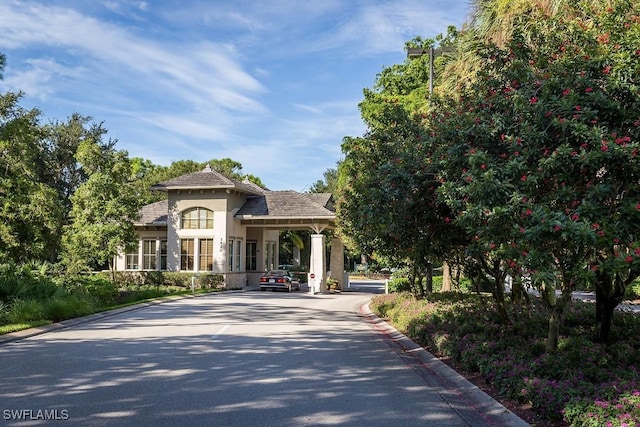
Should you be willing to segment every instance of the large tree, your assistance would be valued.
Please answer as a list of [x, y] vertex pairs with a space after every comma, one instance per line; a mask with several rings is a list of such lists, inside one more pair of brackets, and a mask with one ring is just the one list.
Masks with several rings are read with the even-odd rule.
[[[362, 253], [381, 256], [397, 265], [407, 265], [410, 270], [410, 283], [415, 294], [420, 295], [432, 291], [432, 272], [434, 263], [441, 262], [455, 242], [452, 224], [447, 223], [446, 218], [450, 215], [448, 207], [436, 201], [436, 191], [439, 185], [430, 162], [430, 146], [425, 140], [424, 128], [418, 116], [411, 119], [400, 105], [388, 105], [384, 116], [378, 116], [379, 128], [360, 138], [345, 138], [343, 145], [345, 156], [339, 167], [338, 230], [344, 236], [348, 246]], [[427, 281], [423, 287], [423, 277]]]
[[132, 172], [135, 180], [134, 184], [137, 194], [143, 204], [149, 204], [167, 198], [166, 192], [151, 191], [151, 187], [157, 183], [175, 178], [179, 176], [202, 171], [207, 164], [214, 170], [228, 177], [241, 181], [247, 180], [256, 184], [261, 187], [265, 187], [260, 178], [250, 174], [242, 174], [242, 164], [229, 158], [217, 159], [213, 159], [203, 162], [199, 162], [192, 160], [180, 160], [172, 162], [169, 166], [158, 165], [151, 162], [150, 160], [137, 157], [132, 159]]
[[[478, 50], [477, 55], [484, 60], [484, 68], [456, 101], [454, 109], [441, 108], [435, 132], [444, 148], [442, 162], [447, 172], [443, 195], [458, 214], [457, 221], [475, 235], [478, 244], [504, 264], [503, 271], [513, 267], [524, 268], [550, 308], [549, 349], [554, 348], [564, 307], [577, 283], [593, 282], [597, 292], [598, 319], [601, 323], [600, 340], [607, 341], [614, 308], [623, 296], [625, 286], [638, 276], [638, 234], [640, 230], [640, 163], [636, 157], [640, 146], [640, 111], [638, 80], [640, 52], [633, 43], [640, 35], [639, 5], [626, 1], [614, 1], [600, 6], [584, 0], [565, 7], [562, 14], [549, 15], [544, 8], [534, 9], [526, 25], [516, 26], [510, 42], [504, 49], [491, 44]], [[562, 298], [556, 300], [556, 289], [562, 289]], [[499, 223], [512, 225], [500, 230]]]
[[[338, 231], [345, 240], [348, 248], [364, 254], [380, 256], [398, 265], [408, 265], [410, 272], [410, 281], [416, 294], [423, 294], [432, 290], [432, 271], [434, 263], [440, 263], [457, 244], [453, 225], [445, 221], [448, 216], [448, 207], [436, 201], [436, 190], [439, 185], [431, 163], [432, 147], [427, 140], [420, 113], [427, 103], [429, 74], [428, 55], [383, 69], [377, 77], [373, 89], [364, 89], [364, 99], [360, 105], [361, 114], [369, 129], [363, 137], [346, 137], [342, 146], [345, 157], [338, 169], [337, 213]], [[407, 43], [407, 48], [416, 47], [429, 50], [437, 41], [447, 46], [456, 35], [452, 27], [448, 36], [425, 40], [417, 38]], [[427, 283], [423, 287], [423, 277]]]
[[53, 188], [40, 178], [46, 168], [46, 152], [42, 144], [42, 130], [39, 123], [40, 113], [37, 109], [25, 110], [18, 105], [22, 94], [9, 92], [0, 96], [0, 261], [24, 262], [34, 260], [49, 260], [52, 247], [56, 242], [59, 217], [62, 207]]
[[328, 193], [335, 194], [337, 190], [338, 176], [338, 172], [337, 168], [328, 168], [323, 174], [323, 179], [318, 180], [310, 186], [308, 192], [313, 193]]
[[88, 175], [88, 179], [77, 189], [72, 197], [71, 224], [66, 226], [63, 241], [65, 251], [63, 260], [69, 271], [80, 271], [97, 268], [107, 264], [113, 272], [113, 259], [119, 251], [132, 249], [137, 241], [133, 224], [137, 218], [141, 203], [132, 184], [132, 176], [131, 163], [125, 151], [116, 151], [112, 144], [102, 144], [98, 141], [87, 140], [80, 144], [76, 158]]

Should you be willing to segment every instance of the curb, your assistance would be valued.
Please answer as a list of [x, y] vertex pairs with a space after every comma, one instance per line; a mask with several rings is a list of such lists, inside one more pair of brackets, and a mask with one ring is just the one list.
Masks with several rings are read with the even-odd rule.
[[399, 354], [401, 358], [423, 378], [428, 385], [438, 391], [441, 397], [470, 425], [492, 425], [508, 427], [526, 427], [530, 425], [461, 375], [389, 324], [372, 313], [367, 302], [359, 307], [360, 314], [378, 333], [382, 334], [385, 342]]

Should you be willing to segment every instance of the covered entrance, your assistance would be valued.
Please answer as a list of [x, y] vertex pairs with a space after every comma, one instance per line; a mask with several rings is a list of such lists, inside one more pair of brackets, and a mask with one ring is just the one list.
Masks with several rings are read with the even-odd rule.
[[[294, 217], [278, 218], [267, 216], [258, 217], [236, 214], [235, 218], [240, 219], [241, 224], [249, 228], [256, 228], [281, 231], [286, 230], [312, 230], [311, 239], [308, 281], [311, 293], [318, 293], [326, 289], [326, 282], [329, 277], [339, 282], [341, 287], [346, 287], [344, 276], [344, 244], [338, 237], [331, 237], [331, 249], [329, 259], [329, 270], [327, 270], [326, 248], [327, 238], [323, 231], [335, 229], [335, 216], [319, 218]], [[254, 274], [255, 278], [248, 274], [248, 284], [257, 284], [260, 274]]]
[[[309, 281], [318, 292], [324, 290], [327, 278], [327, 260], [325, 255], [326, 231], [335, 228], [334, 200], [330, 193], [301, 193], [294, 191], [271, 191], [247, 180], [240, 182], [222, 175], [207, 165], [204, 170], [181, 176], [153, 185], [152, 190], [167, 192], [167, 199], [144, 206], [135, 225], [139, 243], [137, 250], [119, 254], [115, 263], [117, 270], [151, 270], [183, 272], [194, 276], [216, 274], [223, 275], [226, 288], [232, 289], [257, 284], [263, 272], [277, 268], [279, 260], [279, 231], [293, 229], [312, 230]], [[343, 285], [344, 277], [343, 244], [337, 239], [333, 239], [329, 267], [332, 277]]]

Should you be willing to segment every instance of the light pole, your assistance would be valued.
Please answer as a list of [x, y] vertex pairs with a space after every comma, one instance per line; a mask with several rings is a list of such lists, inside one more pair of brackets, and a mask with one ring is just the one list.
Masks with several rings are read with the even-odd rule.
[[429, 56], [429, 97], [431, 97], [433, 91], [434, 73], [434, 60], [435, 56], [451, 50], [451, 48], [447, 47], [443, 47], [435, 48], [432, 47], [428, 48], [407, 48], [407, 57], [410, 59], [416, 58], [428, 54]]
[[[443, 47], [435, 48], [432, 47], [428, 48], [407, 48], [407, 58], [412, 59], [428, 54], [429, 56], [429, 98], [431, 98], [433, 92], [434, 72], [434, 59], [436, 55], [439, 55], [445, 52], [451, 51], [451, 47]], [[450, 268], [447, 262], [443, 261], [443, 282], [441, 291], [451, 291], [451, 277]]]

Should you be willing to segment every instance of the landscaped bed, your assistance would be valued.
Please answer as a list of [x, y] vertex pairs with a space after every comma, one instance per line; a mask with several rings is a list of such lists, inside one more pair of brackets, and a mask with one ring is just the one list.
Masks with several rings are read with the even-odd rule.
[[175, 272], [160, 272], [118, 273], [114, 279], [109, 273], [74, 275], [53, 274], [51, 265], [44, 265], [39, 268], [29, 265], [8, 264], [0, 264], [0, 334], [8, 333], [91, 314], [145, 301], [174, 295], [209, 292], [223, 290], [225, 285], [222, 276], [215, 274], [198, 276], [191, 288], [192, 275]]
[[528, 307], [516, 306], [511, 308], [511, 324], [500, 322], [494, 314], [493, 302], [490, 296], [456, 293], [435, 293], [422, 300], [416, 300], [409, 292], [374, 296], [370, 306], [372, 311], [412, 339], [466, 374], [477, 377], [488, 386], [487, 390], [499, 400], [514, 402], [535, 412], [538, 425], [605, 426], [640, 426], [640, 374], [637, 368], [640, 358], [640, 315], [630, 312], [615, 312], [612, 342], [609, 346], [593, 342], [597, 334], [594, 303], [575, 301], [568, 307], [557, 352], [545, 353], [548, 316], [544, 307], [534, 299]]

